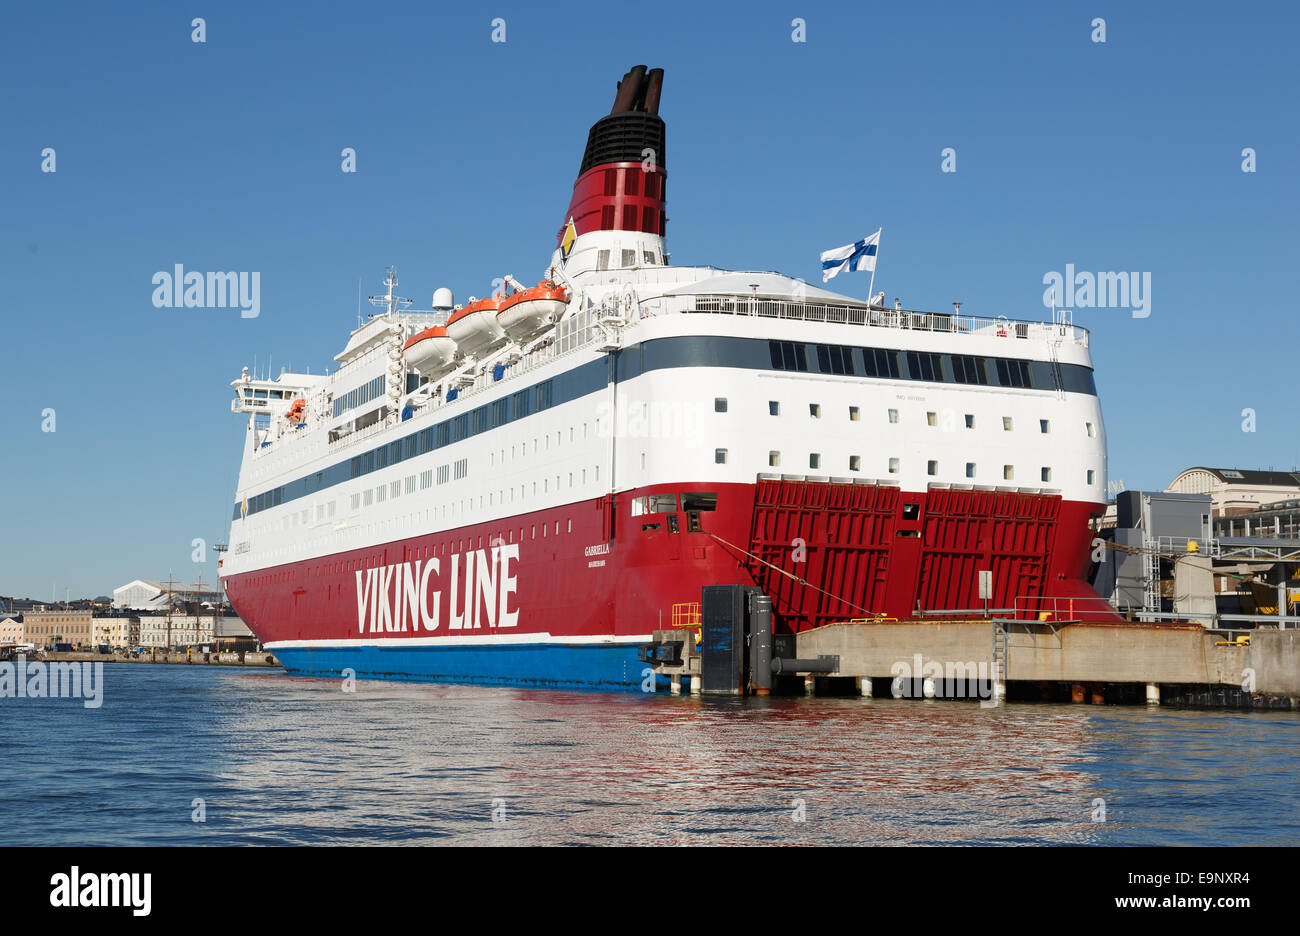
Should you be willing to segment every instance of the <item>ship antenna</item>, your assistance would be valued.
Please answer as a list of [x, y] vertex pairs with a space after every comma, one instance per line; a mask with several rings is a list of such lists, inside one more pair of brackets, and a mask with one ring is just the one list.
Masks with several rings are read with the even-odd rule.
[[368, 296], [370, 302], [377, 307], [386, 307], [386, 314], [391, 314], [400, 309], [404, 309], [412, 305], [414, 300], [402, 297], [396, 295], [394, 290], [398, 283], [396, 267], [389, 266], [384, 281], [387, 291], [383, 296]]

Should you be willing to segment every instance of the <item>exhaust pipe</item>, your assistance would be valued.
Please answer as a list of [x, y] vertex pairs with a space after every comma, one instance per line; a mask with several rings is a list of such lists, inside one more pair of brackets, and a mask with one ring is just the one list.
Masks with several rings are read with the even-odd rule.
[[646, 71], [646, 65], [638, 65], [631, 69], [619, 84], [611, 114], [624, 113], [632, 110], [645, 77]]
[[648, 74], [644, 103], [645, 112], [652, 115], [657, 115], [661, 96], [664, 73], [664, 68], [653, 68]]

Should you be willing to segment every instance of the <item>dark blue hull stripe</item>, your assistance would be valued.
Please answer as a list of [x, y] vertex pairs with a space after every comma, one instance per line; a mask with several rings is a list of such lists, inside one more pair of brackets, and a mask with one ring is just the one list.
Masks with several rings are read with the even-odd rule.
[[[357, 678], [370, 678], [552, 688], [577, 688], [642, 692], [648, 677], [648, 665], [638, 660], [638, 645], [621, 644], [575, 645], [561, 644], [394, 647], [390, 646], [309, 647], [269, 648], [290, 674], [341, 679], [349, 668]], [[668, 683], [665, 677], [654, 677], [660, 689]]]

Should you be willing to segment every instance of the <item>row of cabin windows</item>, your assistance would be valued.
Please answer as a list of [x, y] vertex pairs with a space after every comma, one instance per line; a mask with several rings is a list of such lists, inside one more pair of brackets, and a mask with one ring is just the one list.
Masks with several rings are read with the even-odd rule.
[[[861, 421], [861, 411], [859, 406], [851, 405], [848, 408], [849, 421]], [[809, 403], [810, 418], [821, 419], [822, 409], [820, 403]], [[938, 413], [934, 411], [926, 411], [926, 425], [932, 427], [938, 426]], [[781, 405], [779, 401], [768, 401], [769, 415], [779, 416], [781, 412]], [[894, 408], [888, 408], [887, 413], [889, 424], [899, 424], [899, 411]], [[723, 398], [715, 398], [715, 412], [727, 412], [727, 400]], [[1046, 434], [1051, 432], [1051, 421], [1047, 419], [1039, 419], [1040, 433]], [[964, 414], [965, 428], [974, 429], [976, 424], [975, 414]], [[1013, 417], [1003, 416], [1002, 421], [1004, 431], [1012, 431], [1014, 427]], [[1085, 420], [1085, 432], [1090, 439], [1096, 435], [1094, 423]]]
[[[856, 472], [861, 470], [861, 455], [850, 455], [848, 459], [848, 470]], [[769, 467], [781, 467], [781, 452], [772, 449], [769, 453]], [[809, 469], [816, 470], [822, 467], [820, 453], [809, 453]], [[888, 463], [888, 473], [895, 474], [900, 472], [901, 460], [897, 457], [890, 457]], [[1040, 469], [1040, 480], [1046, 484], [1052, 480], [1052, 468], [1043, 465]], [[927, 460], [927, 475], [937, 476], [939, 469], [938, 460]], [[715, 453], [715, 461], [720, 464], [726, 463], [728, 453], [728, 449], [717, 449]], [[1014, 465], [1003, 465], [1003, 480], [1014, 480]], [[972, 479], [976, 477], [976, 463], [968, 462], [965, 465], [965, 476]], [[1086, 482], [1089, 486], [1095, 483], [1095, 469], [1086, 469]]]

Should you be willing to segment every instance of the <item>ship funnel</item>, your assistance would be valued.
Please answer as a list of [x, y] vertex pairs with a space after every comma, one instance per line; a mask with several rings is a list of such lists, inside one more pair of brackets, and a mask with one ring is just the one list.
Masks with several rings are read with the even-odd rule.
[[658, 113], [665, 70], [638, 65], [629, 70], [618, 84], [611, 112], [592, 125], [570, 203], [556, 240], [561, 250], [570, 217], [578, 236], [593, 231], [629, 231], [663, 238], [666, 226], [666, 125]]

